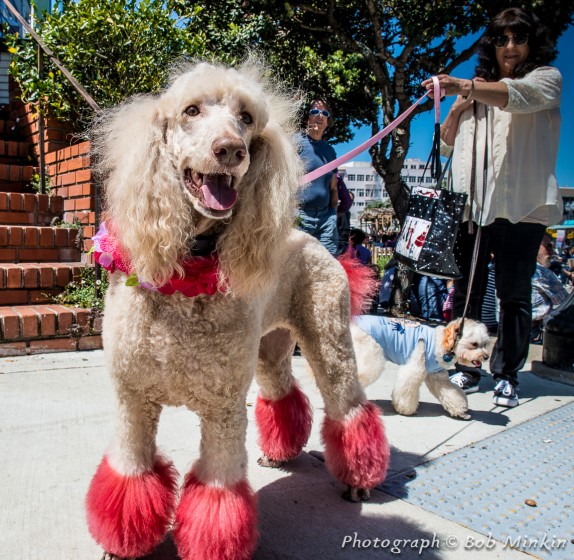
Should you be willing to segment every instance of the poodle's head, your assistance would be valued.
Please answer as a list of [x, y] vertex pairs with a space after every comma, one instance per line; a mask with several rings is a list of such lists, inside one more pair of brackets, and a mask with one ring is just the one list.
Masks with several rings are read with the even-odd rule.
[[144, 280], [159, 285], [182, 269], [179, 264], [192, 249], [197, 234], [215, 236], [222, 276], [233, 292], [248, 293], [269, 281], [280, 258], [279, 250], [292, 222], [296, 191], [302, 171], [295, 136], [299, 106], [293, 95], [284, 92], [266, 76], [266, 69], [254, 57], [237, 69], [209, 63], [188, 64], [178, 67], [165, 91], [157, 96], [139, 96], [108, 112], [94, 126], [93, 143], [96, 160], [105, 179], [106, 199], [106, 217], [120, 243], [128, 254], [135, 272]]
[[230, 218], [242, 187], [242, 180], [247, 173], [258, 146], [258, 141], [269, 120], [269, 99], [261, 83], [236, 70], [202, 63], [177, 76], [159, 101], [162, 112], [166, 146], [185, 192], [196, 211], [208, 218], [218, 220]]
[[469, 319], [465, 319], [461, 332], [461, 320], [458, 319], [449, 323], [444, 330], [442, 342], [442, 350], [445, 354], [454, 353], [457, 362], [463, 365], [471, 367], [481, 367], [483, 362], [489, 359], [489, 352], [488, 350], [490, 342], [487, 329], [485, 325], [479, 322]]

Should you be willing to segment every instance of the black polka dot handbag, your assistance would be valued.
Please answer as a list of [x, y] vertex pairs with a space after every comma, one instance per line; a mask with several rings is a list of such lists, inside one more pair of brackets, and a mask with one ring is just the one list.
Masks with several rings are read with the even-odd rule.
[[[420, 183], [411, 189], [407, 214], [395, 246], [395, 258], [413, 270], [420, 274], [450, 279], [460, 278], [461, 274], [455, 260], [453, 250], [468, 194], [455, 192], [450, 188], [444, 186], [445, 178], [450, 162], [450, 158], [441, 171], [438, 143], [436, 141], [428, 161], [432, 159], [435, 170], [432, 174], [436, 182], [427, 187]], [[435, 130], [435, 140], [438, 135]]]

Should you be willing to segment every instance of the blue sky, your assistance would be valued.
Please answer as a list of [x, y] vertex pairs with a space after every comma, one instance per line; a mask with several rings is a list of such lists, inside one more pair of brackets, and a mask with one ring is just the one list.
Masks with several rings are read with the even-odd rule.
[[[570, 26], [558, 41], [559, 54], [553, 65], [557, 66], [563, 75], [563, 85], [561, 109], [562, 120], [560, 145], [556, 172], [558, 184], [562, 187], [574, 187], [574, 106], [572, 102], [574, 98], [574, 26]], [[416, 117], [412, 123], [411, 132], [411, 146], [406, 157], [414, 157], [426, 160], [431, 149], [434, 117], [433, 110]], [[370, 128], [357, 129], [354, 139], [348, 143], [338, 144], [334, 146], [339, 157], [363, 142], [370, 137]], [[458, 67], [452, 75], [463, 78], [471, 78], [477, 61], [474, 59]], [[448, 97], [441, 103], [441, 120], [445, 117], [455, 97]], [[359, 156], [354, 160], [361, 161], [370, 161], [369, 155], [367, 151], [363, 156]]]

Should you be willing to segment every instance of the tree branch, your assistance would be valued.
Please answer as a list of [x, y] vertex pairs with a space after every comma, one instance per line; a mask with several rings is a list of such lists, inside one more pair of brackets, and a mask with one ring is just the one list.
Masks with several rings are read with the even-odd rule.
[[471, 46], [461, 52], [457, 57], [452, 59], [450, 63], [444, 68], [443, 73], [450, 74], [452, 70], [462, 63], [470, 59], [475, 53], [477, 49], [480, 39], [477, 39]]

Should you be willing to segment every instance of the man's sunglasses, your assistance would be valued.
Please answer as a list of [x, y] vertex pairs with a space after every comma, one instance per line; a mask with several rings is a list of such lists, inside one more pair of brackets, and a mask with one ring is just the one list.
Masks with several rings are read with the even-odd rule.
[[329, 118], [331, 114], [330, 112], [326, 110], [314, 109], [310, 109], [309, 111], [309, 115], [313, 116], [317, 116], [321, 115], [325, 117], [325, 118]]
[[496, 48], [502, 48], [506, 47], [512, 38], [514, 46], [522, 46], [527, 44], [529, 38], [528, 34], [514, 34], [512, 35], [503, 35], [495, 36], [491, 39], [493, 43]]

